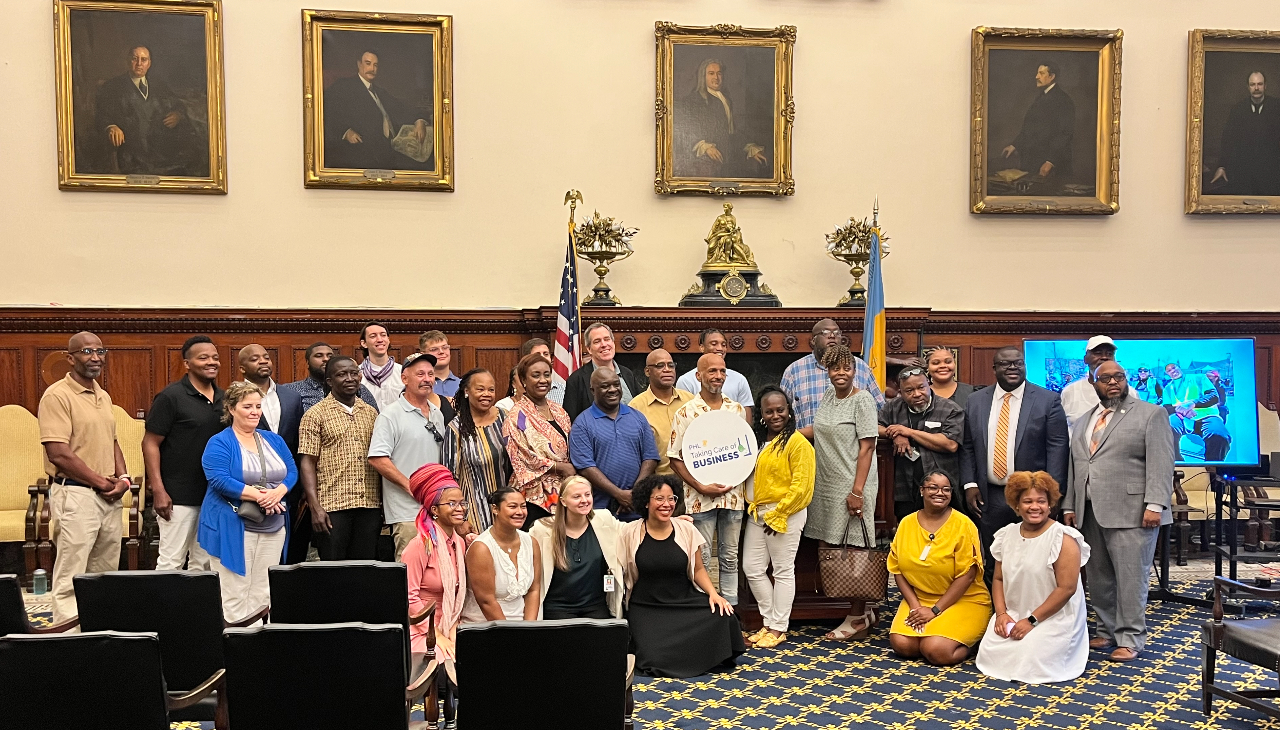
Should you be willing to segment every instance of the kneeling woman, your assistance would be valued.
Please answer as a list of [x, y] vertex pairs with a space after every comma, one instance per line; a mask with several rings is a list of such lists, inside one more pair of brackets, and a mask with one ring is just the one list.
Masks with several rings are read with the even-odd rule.
[[1082, 566], [1087, 562], [1090, 550], [1081, 533], [1050, 518], [1049, 514], [1060, 498], [1059, 486], [1047, 472], [1014, 472], [1005, 489], [1006, 502], [1023, 518], [1020, 524], [1007, 525], [995, 533], [991, 549], [994, 560], [993, 593], [996, 615], [987, 629], [975, 663], [980, 671], [991, 677], [1034, 684], [1072, 680], [1084, 673], [1089, 653], [1085, 595], [1080, 576]]
[[955, 665], [966, 659], [972, 646], [981, 638], [991, 613], [991, 602], [982, 579], [981, 545], [977, 528], [969, 518], [950, 507], [952, 486], [946, 473], [934, 471], [925, 475], [921, 489], [923, 509], [902, 519], [892, 544], [887, 564], [904, 599], [890, 629], [890, 644], [898, 655], [910, 658], [922, 657], [932, 665]]
[[467, 551], [466, 564], [469, 586], [462, 617], [464, 624], [495, 620], [538, 620], [540, 611], [541, 561], [538, 546], [528, 533], [520, 530], [528, 516], [524, 495], [511, 487], [501, 487], [488, 496], [494, 525], [477, 537]]
[[672, 519], [682, 499], [683, 486], [677, 477], [655, 475], [642, 480], [632, 490], [633, 508], [645, 518], [623, 525], [619, 545], [626, 582], [628, 615], [637, 671], [650, 676], [685, 678], [703, 674], [719, 666], [730, 666], [745, 649], [739, 623], [730, 604], [717, 593], [701, 561], [702, 536], [690, 522]]
[[553, 517], [539, 519], [530, 532], [540, 551], [544, 619], [592, 618], [603, 619], [622, 617], [622, 571], [617, 548], [620, 524], [607, 509], [593, 510], [592, 485], [583, 477], [575, 475], [562, 481], [559, 491], [558, 509]]

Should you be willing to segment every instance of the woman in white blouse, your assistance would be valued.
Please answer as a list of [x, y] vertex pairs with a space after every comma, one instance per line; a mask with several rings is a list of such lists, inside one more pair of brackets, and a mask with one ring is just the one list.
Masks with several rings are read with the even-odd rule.
[[469, 585], [461, 619], [464, 624], [494, 620], [536, 620], [540, 617], [542, 564], [539, 546], [528, 533], [520, 530], [528, 514], [523, 493], [509, 487], [502, 487], [488, 496], [494, 524], [476, 538], [466, 552], [466, 569]]
[[1069, 681], [1082, 675], [1089, 653], [1085, 598], [1080, 569], [1088, 561], [1090, 549], [1080, 532], [1050, 518], [1051, 511], [1060, 498], [1059, 484], [1046, 472], [1023, 472], [1012, 474], [1005, 489], [1006, 502], [1021, 516], [1023, 522], [1006, 526], [996, 533], [990, 550], [995, 561], [992, 592], [995, 613], [981, 642], [976, 662], [978, 669], [992, 678], [1036, 684]]

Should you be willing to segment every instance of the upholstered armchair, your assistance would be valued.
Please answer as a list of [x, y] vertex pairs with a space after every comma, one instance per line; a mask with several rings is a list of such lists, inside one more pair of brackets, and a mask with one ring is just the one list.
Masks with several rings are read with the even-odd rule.
[[43, 451], [39, 438], [39, 428], [37, 418], [20, 405], [0, 406], [0, 442], [5, 446], [0, 452], [0, 543], [22, 543], [26, 575], [22, 579], [25, 585], [30, 585], [32, 575], [37, 565], [36, 555], [38, 538], [36, 520], [40, 506], [40, 499], [33, 487], [44, 474]]

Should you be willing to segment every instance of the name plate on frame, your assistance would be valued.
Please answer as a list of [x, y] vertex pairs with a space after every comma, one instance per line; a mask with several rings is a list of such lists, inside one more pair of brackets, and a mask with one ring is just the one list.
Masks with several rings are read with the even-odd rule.
[[367, 169], [363, 171], [363, 175], [366, 179], [375, 181], [382, 180], [390, 180], [396, 178], [396, 171], [389, 169]]
[[125, 175], [125, 181], [127, 185], [154, 186], [160, 184], [160, 177], [156, 175], [132, 174]]

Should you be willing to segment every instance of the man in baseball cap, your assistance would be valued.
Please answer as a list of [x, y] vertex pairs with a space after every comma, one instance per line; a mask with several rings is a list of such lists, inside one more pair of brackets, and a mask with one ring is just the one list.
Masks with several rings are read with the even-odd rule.
[[[1073, 433], [1075, 422], [1100, 403], [1095, 389], [1086, 375], [1065, 386], [1061, 393], [1061, 402], [1067, 417], [1069, 433]], [[1084, 356], [1084, 361], [1090, 373], [1101, 363], [1114, 360], [1117, 347], [1111, 337], [1098, 335], [1087, 340]]]

